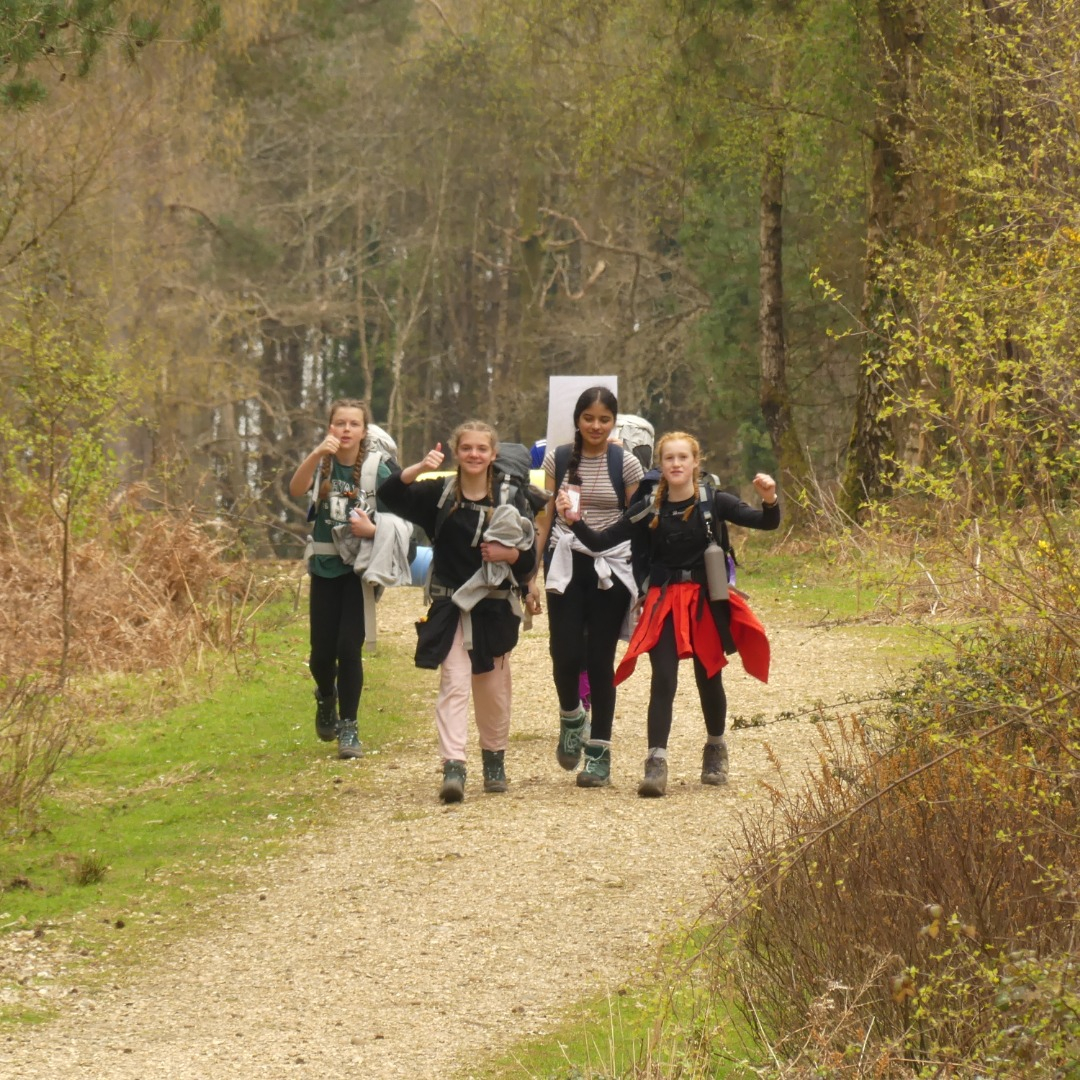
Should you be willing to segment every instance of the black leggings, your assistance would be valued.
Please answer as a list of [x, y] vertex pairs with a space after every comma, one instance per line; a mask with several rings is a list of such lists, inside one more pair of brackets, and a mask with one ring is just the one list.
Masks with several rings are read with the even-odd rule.
[[365, 638], [364, 604], [361, 580], [354, 572], [331, 578], [310, 575], [310, 650], [309, 666], [321, 698], [337, 692], [339, 712], [342, 719], [353, 720], [357, 718], [360, 698], [363, 686], [362, 648]]
[[[658, 641], [649, 654], [652, 670], [652, 677], [647, 719], [648, 747], [666, 748], [672, 724], [673, 704], [678, 682], [678, 659], [673, 621], [669, 614]], [[694, 673], [707, 732], [711, 736], [724, 735], [726, 720], [726, 697], [722, 682], [722, 670], [709, 678], [703, 665], [698, 658], [693, 657]], [[711, 617], [707, 609], [703, 617]]]
[[573, 552], [573, 576], [563, 594], [547, 593], [550, 647], [553, 664], [553, 674], [561, 711], [570, 712], [580, 707], [579, 679], [582, 669], [589, 675], [591, 701], [591, 738], [609, 740], [611, 736], [616, 694], [613, 684], [615, 655], [621, 627], [631, 601], [629, 590], [616, 579], [606, 591], [599, 588], [593, 558], [581, 552]]

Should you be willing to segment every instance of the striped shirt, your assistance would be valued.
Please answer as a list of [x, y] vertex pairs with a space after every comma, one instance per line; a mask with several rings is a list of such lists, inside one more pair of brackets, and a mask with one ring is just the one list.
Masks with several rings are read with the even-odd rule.
[[[617, 495], [611, 483], [606, 452], [594, 457], [582, 456], [578, 471], [581, 482], [581, 506], [584, 521], [593, 529], [602, 530], [617, 521], [625, 507], [619, 505]], [[627, 491], [641, 482], [645, 471], [634, 453], [623, 450], [623, 481]], [[555, 473], [555, 449], [549, 449], [545, 454], [543, 466], [546, 475], [554, 481]], [[550, 542], [553, 546], [563, 534], [570, 531], [557, 516], [553, 526]], [[562, 488], [567, 486], [569, 477], [564, 477]]]

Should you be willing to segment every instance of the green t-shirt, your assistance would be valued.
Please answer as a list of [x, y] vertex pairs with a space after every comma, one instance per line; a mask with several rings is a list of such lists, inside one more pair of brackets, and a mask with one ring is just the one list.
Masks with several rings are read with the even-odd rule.
[[[335, 458], [331, 458], [331, 468], [329, 492], [326, 498], [319, 500], [312, 526], [312, 539], [317, 543], [333, 543], [332, 529], [335, 525], [346, 523], [352, 510], [361, 504], [361, 497], [354, 481], [354, 467], [341, 465]], [[353, 572], [353, 567], [345, 563], [336, 555], [312, 555], [309, 560], [309, 573], [321, 577], [337, 577]], [[377, 484], [381, 484], [392, 472], [384, 459], [377, 469]], [[375, 507], [381, 509], [381, 503]]]

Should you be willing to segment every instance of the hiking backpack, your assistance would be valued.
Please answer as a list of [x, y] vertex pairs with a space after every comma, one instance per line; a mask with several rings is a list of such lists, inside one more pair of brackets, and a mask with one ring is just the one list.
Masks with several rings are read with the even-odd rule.
[[651, 468], [655, 436], [654, 426], [647, 420], [636, 414], [628, 414], [618, 413], [611, 437], [619, 441], [624, 448], [638, 458], [645, 470]]
[[360, 492], [361, 500], [369, 510], [374, 508], [375, 495], [378, 484], [378, 471], [383, 462], [392, 461], [396, 463], [398, 455], [397, 443], [384, 429], [373, 423], [368, 423], [366, 432], [367, 452], [361, 467], [360, 484]]
[[[548, 494], [530, 483], [531, 457], [530, 450], [521, 443], [500, 443], [493, 465], [493, 495], [495, 505], [511, 504], [531, 522], [548, 501]], [[438, 503], [433, 535], [430, 540], [434, 543], [450, 513], [460, 506], [465, 506], [481, 512], [488, 517], [492, 508], [463, 499], [455, 503], [454, 496], [456, 476], [450, 476], [445, 479], [443, 490]]]

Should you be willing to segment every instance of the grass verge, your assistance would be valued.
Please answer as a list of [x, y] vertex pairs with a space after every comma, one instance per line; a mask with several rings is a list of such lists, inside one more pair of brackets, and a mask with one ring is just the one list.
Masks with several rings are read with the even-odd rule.
[[608, 1080], [615, 1077], [660, 1076], [707, 1076], [716, 1080], [734, 1080], [745, 1076], [748, 1062], [762, 1059], [762, 1051], [740, 1013], [706, 988], [701, 963], [685, 966], [705, 940], [701, 928], [692, 933], [679, 935], [664, 948], [658, 971], [607, 995], [579, 1003], [556, 1030], [544, 1036], [525, 1040], [480, 1068], [469, 1069], [470, 1080]]
[[[194, 906], [235, 886], [241, 870], [255, 865], [321, 818], [337, 785], [364, 781], [364, 761], [338, 761], [335, 744], [317, 742], [313, 729], [314, 708], [307, 662], [306, 620], [301, 618], [261, 634], [256, 654], [241, 659], [228, 675], [216, 675], [193, 700], [157, 714], [138, 704], [161, 690], [152, 679], [124, 680], [111, 696], [120, 713], [94, 721], [81, 750], [63, 763], [33, 820], [8, 828], [0, 858], [0, 946], [0, 1020], [47, 1018], [58, 992], [73, 982], [94, 983], [97, 974], [136, 960], [164, 936], [183, 933]], [[378, 654], [364, 656], [367, 680], [360, 733], [370, 754], [427, 719], [427, 710], [393, 674], [411, 662], [401, 644], [381, 641]]]

